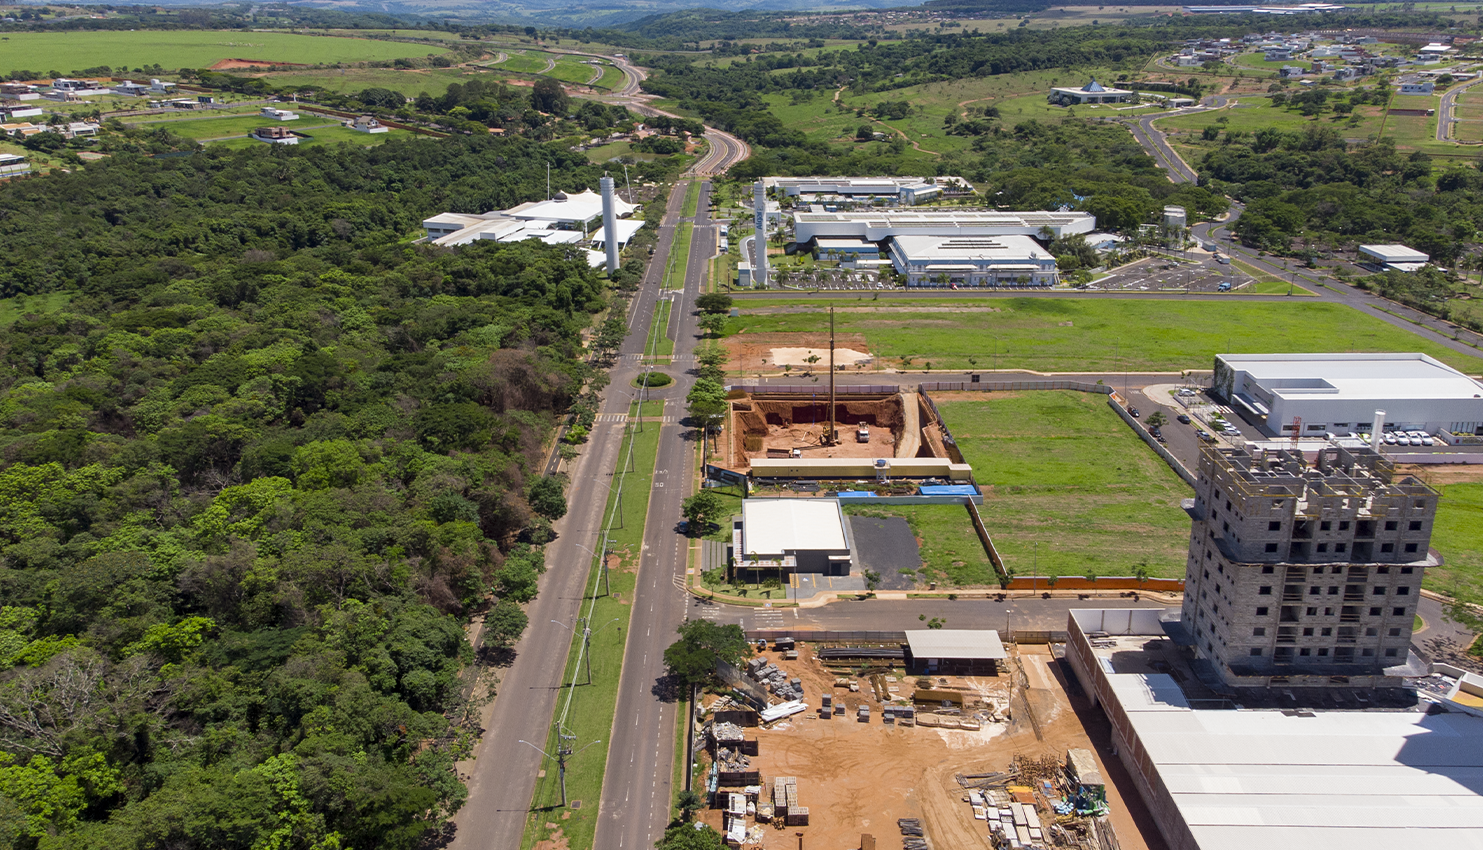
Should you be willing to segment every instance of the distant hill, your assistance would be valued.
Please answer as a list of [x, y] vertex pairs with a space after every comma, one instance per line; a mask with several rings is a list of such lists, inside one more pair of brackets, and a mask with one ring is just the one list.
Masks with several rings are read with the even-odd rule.
[[[713, 11], [722, 14], [750, 11], [767, 12], [817, 11], [821, 12], [889, 8], [921, 5], [900, 0], [727, 0], [725, 10], [698, 10], [695, 0], [550, 0], [347, 0], [290, 0], [284, 5], [432, 19], [454, 19], [467, 22], [513, 23], [563, 27], [612, 27], [678, 12]], [[159, 6], [201, 6], [201, 0], [160, 0]]]

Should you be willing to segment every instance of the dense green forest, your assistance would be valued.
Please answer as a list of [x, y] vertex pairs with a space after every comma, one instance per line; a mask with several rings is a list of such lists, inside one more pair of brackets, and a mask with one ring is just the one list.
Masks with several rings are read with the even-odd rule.
[[422, 217], [444, 210], [481, 211], [542, 196], [546, 161], [567, 189], [594, 185], [599, 170], [569, 152], [518, 138], [393, 141], [380, 147], [266, 148], [153, 159], [121, 153], [82, 172], [15, 181], [0, 187], [0, 235], [12, 258], [0, 280], [22, 317], [5, 330], [0, 354], [0, 706], [0, 846], [22, 848], [414, 848], [436, 834], [465, 797], [453, 765], [467, 750], [478, 713], [461, 672], [475, 653], [463, 636], [466, 618], [499, 599], [485, 649], [502, 647], [524, 627], [516, 603], [533, 598], [552, 521], [566, 510], [560, 481], [539, 476], [540, 449], [554, 422], [591, 383], [579, 336], [610, 296], [580, 251], [531, 243], [478, 243], [454, 252], [409, 243]]

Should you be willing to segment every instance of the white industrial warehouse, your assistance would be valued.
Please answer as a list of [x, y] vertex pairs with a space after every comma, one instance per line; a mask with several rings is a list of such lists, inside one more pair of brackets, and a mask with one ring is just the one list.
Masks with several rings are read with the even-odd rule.
[[971, 190], [971, 186], [960, 178], [879, 177], [772, 177], [762, 181], [768, 190], [786, 197], [794, 197], [811, 202], [879, 203], [912, 206], [941, 197], [946, 188]]
[[1112, 751], [1126, 768], [1149, 815], [1172, 850], [1249, 850], [1255, 848], [1322, 850], [1391, 850], [1396, 847], [1483, 850], [1483, 720], [1463, 712], [1429, 710], [1426, 701], [1409, 708], [1375, 708], [1363, 690], [1347, 696], [1348, 709], [1202, 707], [1183, 692], [1191, 677], [1154, 671], [1168, 668], [1169, 642], [1157, 609], [1077, 609], [1068, 616], [1067, 661], [1094, 705], [1101, 704], [1112, 726]]
[[853, 540], [838, 499], [785, 499], [751, 498], [743, 501], [741, 519], [733, 523], [733, 562], [737, 568], [781, 571], [785, 574], [812, 573], [835, 576], [849, 575], [851, 571]]
[[1270, 436], [1293, 436], [1293, 420], [1300, 419], [1301, 436], [1322, 436], [1327, 432], [1342, 434], [1369, 428], [1378, 409], [1386, 411], [1386, 422], [1397, 429], [1433, 432], [1442, 429], [1458, 434], [1483, 434], [1483, 384], [1422, 353], [1338, 353], [1334, 354], [1309, 354], [1217, 355], [1214, 370], [1214, 390], [1247, 415]]
[[[443, 213], [422, 221], [427, 241], [441, 247], [453, 247], [481, 240], [508, 242], [536, 239], [549, 244], [589, 244], [606, 248], [605, 228], [603, 224], [603, 196], [590, 190], [574, 194], [558, 192], [549, 199], [521, 204], [511, 208], [479, 214]], [[616, 246], [623, 247], [644, 225], [644, 221], [628, 219], [638, 207], [613, 195], [612, 200], [614, 217], [613, 230]], [[605, 263], [604, 253], [586, 248], [589, 265], [596, 267]]]
[[1055, 258], [1031, 237], [1056, 238], [1064, 235], [1093, 233], [1097, 227], [1095, 217], [1085, 212], [1026, 212], [886, 209], [851, 212], [799, 212], [794, 214], [794, 239], [800, 246], [814, 244], [819, 258], [839, 257], [848, 252], [857, 266], [868, 253], [865, 245], [880, 245], [908, 286], [941, 285], [1050, 287], [1060, 280]]
[[1053, 286], [1058, 278], [1056, 259], [1028, 236], [1011, 235], [990, 237], [897, 236], [890, 241], [891, 257], [898, 272], [906, 276], [908, 287], [932, 283], [977, 286]]

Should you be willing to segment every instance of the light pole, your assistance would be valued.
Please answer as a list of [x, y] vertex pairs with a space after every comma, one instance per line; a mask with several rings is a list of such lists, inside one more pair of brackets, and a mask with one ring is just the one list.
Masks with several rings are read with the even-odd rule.
[[576, 546], [599, 560], [601, 572], [604, 588], [603, 592], [605, 596], [610, 596], [610, 589], [608, 572], [608, 568], [606, 562], [606, 556], [608, 549], [608, 545], [612, 541], [605, 538], [602, 556], [592, 550], [580, 544], [572, 543]]
[[559, 773], [561, 800], [561, 807], [565, 808], [568, 802], [566, 790], [565, 775], [566, 759], [581, 752], [602, 741], [596, 740], [574, 753], [566, 742], [576, 739], [574, 735], [566, 734], [564, 729], [559, 726], [557, 754], [553, 756], [534, 744], [522, 739], [517, 741], [531, 747], [539, 752], [547, 758], [557, 761]]
[[[617, 499], [617, 503], [618, 529], [624, 528], [623, 522], [622, 499], [622, 482], [621, 478], [616, 489]], [[607, 484], [595, 479], [590, 482], [604, 487], [610, 493], [615, 492], [612, 484]]]
[[1038, 541], [1034, 541], [1032, 552], [1032, 594], [1036, 591], [1038, 578]]
[[1006, 636], [1010, 642], [1013, 642], [1011, 625], [1012, 609], [1006, 609]]

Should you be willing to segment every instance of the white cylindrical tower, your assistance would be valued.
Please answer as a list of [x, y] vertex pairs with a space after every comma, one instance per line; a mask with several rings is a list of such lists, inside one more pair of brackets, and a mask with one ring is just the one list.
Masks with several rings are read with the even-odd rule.
[[1371, 434], [1371, 446], [1376, 452], [1380, 451], [1384, 443], [1383, 438], [1383, 429], [1386, 419], [1386, 412], [1384, 409], [1375, 411]]
[[753, 275], [753, 286], [765, 288], [768, 282], [767, 243], [766, 235], [767, 231], [766, 189], [762, 180], [754, 183], [754, 218], [755, 228], [754, 245], [755, 257]]
[[608, 176], [603, 176], [600, 180], [601, 197], [607, 272], [610, 278], [619, 266], [619, 250], [614, 201], [614, 180]]

